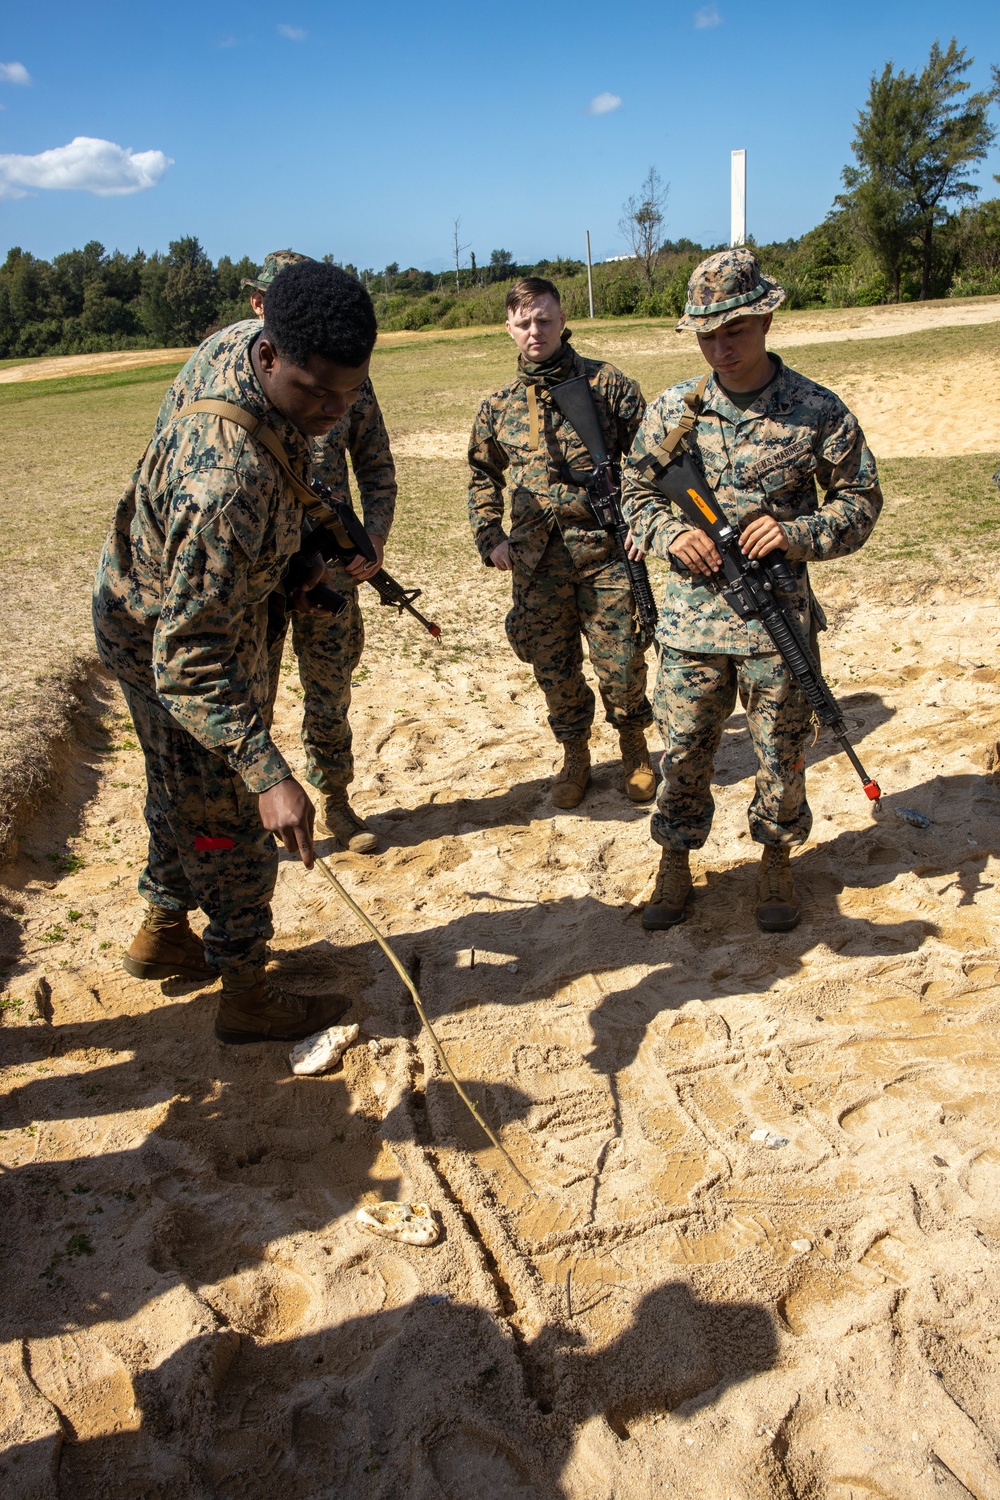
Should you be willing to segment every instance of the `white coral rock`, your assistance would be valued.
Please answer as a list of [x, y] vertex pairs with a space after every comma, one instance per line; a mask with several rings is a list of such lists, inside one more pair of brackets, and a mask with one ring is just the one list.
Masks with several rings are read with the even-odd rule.
[[357, 1039], [359, 1032], [358, 1023], [345, 1026], [331, 1026], [304, 1039], [293, 1047], [289, 1055], [292, 1072], [297, 1075], [306, 1076], [318, 1075], [334, 1068], [347, 1048]]
[[359, 1209], [357, 1213], [357, 1222], [363, 1228], [374, 1234], [402, 1243], [424, 1247], [432, 1245], [440, 1238], [440, 1228], [429, 1206], [423, 1203], [408, 1204], [390, 1201], [385, 1201], [375, 1205]]

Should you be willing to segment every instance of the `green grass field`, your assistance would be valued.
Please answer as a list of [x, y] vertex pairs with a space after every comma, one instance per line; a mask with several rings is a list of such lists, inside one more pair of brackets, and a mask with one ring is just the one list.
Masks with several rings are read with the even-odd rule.
[[[93, 571], [116, 501], [146, 445], [164, 389], [178, 367], [173, 363], [120, 372], [0, 386], [0, 429], [5, 457], [0, 482], [0, 632], [5, 646], [0, 674], [0, 840], [13, 803], [23, 794], [39, 761], [36, 749], [65, 724], [66, 684], [93, 660], [88, 601]], [[428, 602], [449, 632], [449, 656], [463, 652], [469, 632], [501, 619], [506, 589], [501, 579], [482, 570], [469, 538], [465, 512], [465, 438], [480, 397], [508, 379], [513, 367], [512, 347], [503, 332], [485, 331], [388, 344], [374, 355], [373, 376], [398, 452], [400, 503], [388, 563], [403, 581], [425, 585]], [[881, 465], [888, 506], [871, 542], [855, 560], [827, 566], [821, 584], [911, 595], [939, 579], [957, 588], [985, 586], [994, 575], [1000, 529], [1000, 503], [990, 480], [998, 456], [976, 454], [960, 458], [894, 459]], [[996, 357], [997, 330], [989, 325], [939, 329], [886, 339], [854, 340], [782, 349], [787, 363], [826, 384], [888, 370], [912, 380], [916, 399], [936, 372]], [[586, 325], [575, 342], [584, 354], [604, 353], [639, 379], [648, 397], [703, 368], [697, 351], [678, 347], [667, 323]], [[426, 649], [408, 629], [382, 612], [371, 639], [408, 654]]]

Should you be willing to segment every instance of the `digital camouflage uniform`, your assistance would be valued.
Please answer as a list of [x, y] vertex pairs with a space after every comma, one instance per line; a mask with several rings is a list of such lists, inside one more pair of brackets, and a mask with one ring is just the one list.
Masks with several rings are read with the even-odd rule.
[[611, 458], [628, 452], [645, 408], [639, 385], [610, 364], [582, 358], [565, 341], [559, 355], [539, 366], [520, 360], [516, 379], [481, 402], [469, 444], [469, 513], [474, 539], [484, 563], [491, 567], [490, 554], [503, 540], [504, 490], [509, 478], [512, 607], [506, 619], [507, 636], [517, 657], [530, 664], [546, 699], [550, 725], [557, 740], [564, 744], [589, 735], [596, 700], [583, 675], [581, 632], [585, 635], [608, 721], [617, 727], [650, 725], [653, 716], [646, 694], [646, 661], [636, 644], [634, 600], [616, 542], [593, 519], [583, 490], [569, 482], [566, 470], [587, 473], [593, 466], [583, 442], [546, 393], [551, 386], [584, 374], [589, 380]]
[[[335, 561], [327, 564], [330, 585], [348, 600], [347, 608], [338, 618], [298, 611], [292, 615], [292, 637], [303, 694], [302, 741], [307, 754], [307, 780], [325, 795], [345, 790], [353, 779], [352, 735], [348, 716], [351, 699], [351, 681], [364, 649], [364, 625], [358, 597], [359, 581]], [[314, 440], [314, 475], [342, 502], [352, 504], [347, 465], [348, 452], [359, 489], [364, 527], [386, 541], [393, 522], [397, 489], [388, 433], [370, 380], [365, 382], [356, 402], [324, 437]], [[269, 648], [269, 693], [265, 714], [270, 724], [277, 691], [288, 623], [277, 597], [273, 600]], [[279, 271], [309, 258], [292, 250], [269, 252], [258, 277], [244, 280], [241, 285], [264, 295]], [[320, 509], [313, 519], [323, 520]]]
[[[209, 395], [238, 405], [261, 417], [280, 439], [299, 478], [308, 483], [312, 443], [268, 402], [252, 368], [250, 347], [261, 326], [255, 319], [223, 330], [202, 343], [170, 387], [150, 446], [120, 502], [98, 566], [93, 608], [99, 656], [120, 681], [146, 760], [149, 847], [139, 891], [153, 906], [183, 912], [200, 906], [209, 920], [203, 936], [206, 959], [216, 969], [236, 971], [262, 968], [272, 928], [269, 905], [277, 870], [277, 846], [260, 821], [256, 796], [291, 775], [264, 722], [267, 697], [267, 601], [301, 539], [303, 513], [272, 456], [236, 424], [200, 412], [171, 421], [190, 402]], [[198, 848], [206, 840], [233, 843], [231, 848]]]
[[[651, 821], [652, 838], [669, 850], [702, 847], [712, 823], [711, 776], [725, 721], [740, 695], [757, 757], [756, 791], [748, 814], [752, 839], [764, 845], [796, 845], [807, 838], [812, 820], [805, 793], [804, 750], [812, 721], [809, 706], [760, 622], [741, 620], [724, 599], [684, 569], [670, 571], [656, 635], [661, 648], [653, 708], [665, 743], [656, 811]], [[800, 586], [792, 602], [798, 624], [813, 636], [826, 623], [809, 587], [807, 562], [850, 555], [867, 540], [883, 503], [874, 460], [856, 419], [837, 396], [771, 357], [779, 372], [772, 382], [742, 414], [711, 375], [690, 443], [730, 523], [737, 527], [761, 511], [776, 517], [790, 540], [786, 558]], [[690, 379], [669, 389], [648, 408], [623, 474], [623, 509], [637, 539], [646, 551], [667, 559], [669, 546], [690, 525], [636, 466], [685, 415], [684, 395], [699, 384]]]
[[[336, 561], [327, 564], [330, 585], [348, 599], [348, 608], [337, 618], [297, 611], [292, 617], [292, 637], [303, 694], [302, 740], [307, 754], [307, 780], [325, 795], [347, 787], [353, 779], [352, 735], [348, 715], [351, 698], [351, 681], [361, 659], [365, 640], [358, 581]], [[366, 530], [387, 540], [394, 516], [396, 495], [395, 469], [383, 417], [370, 380], [365, 383], [356, 402], [323, 439], [313, 439], [313, 474], [341, 501], [352, 504], [347, 464], [348, 452], [360, 495], [363, 522]], [[270, 709], [277, 690], [286, 629], [282, 628], [272, 639], [270, 651]]]

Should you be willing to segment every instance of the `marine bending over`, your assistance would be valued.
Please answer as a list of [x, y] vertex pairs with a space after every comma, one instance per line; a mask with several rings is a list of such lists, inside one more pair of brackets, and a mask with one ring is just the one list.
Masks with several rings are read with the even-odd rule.
[[[347, 609], [335, 619], [318, 612], [295, 612], [292, 616], [292, 639], [303, 696], [302, 740], [307, 760], [306, 779], [322, 794], [321, 825], [344, 847], [355, 853], [374, 853], [379, 841], [351, 806], [348, 789], [354, 778], [353, 738], [349, 718], [352, 678], [360, 663], [365, 641], [363, 617], [359, 602], [359, 586], [380, 569], [394, 516], [397, 494], [395, 467], [383, 416], [370, 379], [365, 380], [348, 410], [313, 445], [313, 475], [341, 501], [352, 504], [347, 459], [349, 454], [359, 493], [363, 522], [377, 559], [372, 563], [359, 556], [347, 564], [328, 562], [330, 585], [347, 599]], [[291, 250], [268, 253], [259, 277], [243, 283], [248, 289], [255, 316], [264, 318], [268, 289], [282, 268], [308, 260]], [[280, 595], [273, 601], [270, 652], [270, 701], [273, 706], [288, 624], [280, 610]]]
[[[142, 979], [223, 977], [215, 1033], [225, 1042], [297, 1038], [327, 1026], [346, 1006], [335, 997], [299, 1002], [271, 986], [265, 968], [278, 855], [274, 834], [309, 867], [313, 860], [313, 805], [272, 739], [268, 722], [267, 605], [301, 539], [303, 510], [297, 494], [308, 490], [315, 441], [344, 416], [366, 381], [377, 326], [369, 296], [355, 279], [333, 267], [308, 262], [286, 268], [270, 289], [267, 321], [239, 323], [212, 336], [193, 355], [169, 389], [153, 439], [116, 511], [94, 583], [94, 624], [100, 658], [119, 680], [145, 756], [149, 853], [138, 885], [150, 908], [124, 963], [129, 972]], [[197, 407], [207, 399], [238, 409], [252, 429]], [[200, 906], [209, 919], [201, 941], [189, 929], [187, 913]]]

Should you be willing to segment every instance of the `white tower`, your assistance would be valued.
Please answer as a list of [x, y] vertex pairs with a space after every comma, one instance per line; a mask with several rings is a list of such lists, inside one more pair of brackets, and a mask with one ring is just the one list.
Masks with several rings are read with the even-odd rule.
[[746, 150], [740, 149], [731, 151], [731, 246], [744, 245], [746, 236]]

